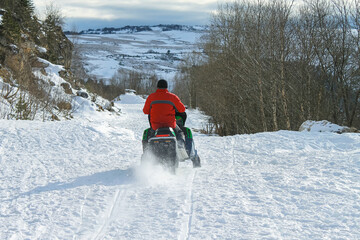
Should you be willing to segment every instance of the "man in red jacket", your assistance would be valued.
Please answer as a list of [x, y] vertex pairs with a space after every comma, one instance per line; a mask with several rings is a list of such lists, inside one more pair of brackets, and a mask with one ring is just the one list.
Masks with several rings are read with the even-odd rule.
[[149, 115], [149, 119], [152, 130], [156, 130], [162, 127], [170, 127], [174, 129], [178, 140], [180, 140], [184, 143], [185, 138], [183, 133], [179, 126], [176, 125], [176, 121], [175, 116], [176, 113], [185, 114], [185, 106], [176, 95], [168, 91], [168, 84], [166, 80], [160, 79], [157, 84], [157, 89], [155, 93], [150, 94], [146, 100], [143, 110], [144, 113]]

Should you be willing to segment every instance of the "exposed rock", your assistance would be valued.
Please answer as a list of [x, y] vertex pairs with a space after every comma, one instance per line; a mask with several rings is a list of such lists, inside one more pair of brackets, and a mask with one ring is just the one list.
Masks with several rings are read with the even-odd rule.
[[78, 96], [82, 97], [86, 99], [89, 97], [88, 93], [87, 93], [83, 91], [78, 91], [77, 93], [77, 97]]

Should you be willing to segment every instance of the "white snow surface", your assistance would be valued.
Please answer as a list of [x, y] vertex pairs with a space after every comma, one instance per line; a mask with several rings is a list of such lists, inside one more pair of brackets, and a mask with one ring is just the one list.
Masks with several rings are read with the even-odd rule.
[[[0, 239], [360, 239], [360, 135], [356, 133], [337, 134], [333, 133], [279, 131], [275, 132], [223, 137], [204, 135], [194, 131], [195, 143], [202, 161], [202, 168], [193, 169], [191, 162], [181, 162], [175, 176], [155, 167], [140, 167], [140, 159], [142, 151], [141, 140], [143, 130], [148, 127], [147, 118], [142, 112], [143, 99], [133, 94], [119, 97], [123, 100], [114, 104], [122, 110], [120, 116], [108, 113], [92, 114], [69, 121], [52, 122], [0, 120]], [[189, 110], [187, 126], [199, 130], [207, 117], [197, 110]]]

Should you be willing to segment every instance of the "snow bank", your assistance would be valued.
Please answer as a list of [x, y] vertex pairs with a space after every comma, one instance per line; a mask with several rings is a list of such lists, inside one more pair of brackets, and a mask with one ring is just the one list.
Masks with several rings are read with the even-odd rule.
[[317, 121], [307, 120], [300, 126], [299, 131], [318, 132], [333, 132], [337, 133], [350, 132], [350, 128], [349, 127], [341, 126], [338, 125], [330, 122], [326, 120], [321, 121]]
[[76, 115], [80, 115], [82, 114], [84, 115], [91, 114], [95, 113], [97, 108], [96, 107], [95, 103], [91, 102], [91, 101], [81, 97], [77, 96], [73, 98], [73, 104], [72, 102], [74, 112]]

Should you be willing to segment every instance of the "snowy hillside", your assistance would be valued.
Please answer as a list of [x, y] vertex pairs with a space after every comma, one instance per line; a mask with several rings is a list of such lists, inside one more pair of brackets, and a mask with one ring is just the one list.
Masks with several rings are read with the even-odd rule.
[[[35, 102], [39, 105], [33, 106], [29, 119], [42, 120], [53, 120], [58, 119], [59, 120], [70, 119], [75, 115], [86, 115], [90, 112], [88, 110], [94, 111], [102, 109], [111, 109], [111, 103], [105, 99], [92, 93], [88, 93], [85, 89], [76, 90], [60, 76], [60, 72], [65, 68], [61, 65], [57, 65], [38, 57], [37, 61], [45, 65], [43, 69], [34, 68], [33, 73], [43, 84], [42, 86], [46, 91], [49, 98], [56, 103], [68, 103], [71, 107], [68, 109], [62, 109], [57, 106], [43, 106], [50, 103], [44, 103], [40, 101]], [[9, 101], [5, 96], [7, 92], [9, 92], [20, 98], [21, 94], [18, 87], [17, 87], [5, 82], [0, 76], [0, 91], [4, 94], [0, 96], [0, 119], [17, 119], [18, 108], [14, 101]], [[81, 92], [86, 93], [87, 97], [85, 98], [76, 95]], [[24, 95], [30, 98], [32, 96], [27, 92], [25, 91]], [[63, 85], [68, 86], [67, 92]], [[51, 117], [56, 115], [55, 119]]]
[[[194, 170], [190, 162], [181, 163], [175, 176], [158, 169], [146, 169], [139, 166], [142, 149], [141, 144], [142, 130], [148, 126], [147, 117], [142, 114], [143, 99], [134, 95], [125, 95], [115, 104], [122, 112], [120, 116], [109, 113], [99, 113], [85, 107], [86, 117], [80, 115], [71, 121], [49, 122], [0, 120], [0, 239], [360, 239], [360, 135], [356, 133], [345, 134], [283, 131], [226, 137], [208, 136], [194, 132], [194, 138], [204, 167]], [[189, 111], [187, 126], [199, 129], [206, 118], [198, 111]]]
[[90, 75], [93, 75], [101, 79], [110, 79], [120, 69], [139, 71], [149, 74], [157, 74], [160, 78], [164, 78], [171, 81], [177, 72], [177, 66], [188, 53], [194, 51], [200, 51], [196, 43], [204, 33], [205, 29], [200, 27], [194, 28], [194, 27], [178, 30], [165, 30], [155, 25], [154, 27], [148, 27], [142, 31], [137, 31], [126, 29], [115, 31], [111, 31], [111, 34], [104, 34], [100, 31], [90, 31], [89, 34], [73, 35], [68, 35], [69, 39], [79, 47], [86, 69]]

